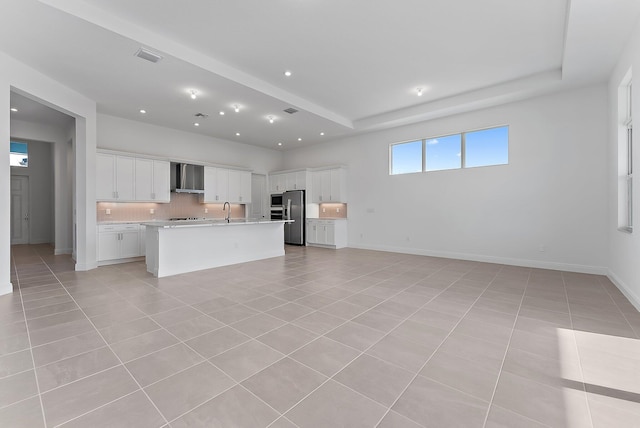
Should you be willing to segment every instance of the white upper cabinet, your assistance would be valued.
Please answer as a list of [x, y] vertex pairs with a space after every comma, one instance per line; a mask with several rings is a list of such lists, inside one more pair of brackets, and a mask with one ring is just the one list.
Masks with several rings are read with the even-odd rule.
[[247, 171], [229, 170], [228, 193], [228, 202], [233, 203], [246, 204], [251, 202], [251, 173]]
[[102, 153], [97, 153], [96, 175], [97, 179], [96, 196], [97, 201], [109, 201], [130, 202], [137, 201], [170, 202], [170, 165], [169, 161], [164, 161]]
[[346, 170], [343, 168], [331, 168], [333, 169], [319, 170], [312, 172], [311, 202], [318, 203], [330, 202], [347, 203], [346, 180]]
[[204, 203], [223, 203], [228, 200], [229, 170], [221, 168], [211, 167], [204, 167]]
[[153, 200], [157, 202], [170, 202], [170, 161], [165, 161], [153, 160]]
[[165, 202], [170, 202], [170, 163], [167, 161], [163, 161], [140, 158], [135, 158], [135, 201]]
[[126, 156], [119, 156], [110, 154], [98, 153], [96, 164], [96, 180], [97, 184], [96, 191], [96, 199], [104, 201], [133, 201], [135, 194], [134, 184], [135, 176], [135, 158]]
[[251, 171], [230, 170], [225, 168], [209, 167], [205, 167], [204, 197], [203, 202], [208, 203], [222, 203], [226, 202], [242, 204], [247, 204], [251, 202]]
[[135, 171], [136, 175], [135, 184], [135, 190], [136, 200], [153, 200], [153, 160], [149, 159], [135, 158]]
[[269, 185], [270, 193], [283, 193], [286, 189], [286, 174], [274, 174], [269, 176]]
[[296, 190], [304, 190], [308, 188], [308, 170], [303, 170], [301, 171], [297, 171], [285, 173], [277, 173], [269, 175], [269, 187], [270, 193], [281, 193], [285, 191]]
[[116, 193], [115, 161], [115, 156], [98, 153], [97, 155], [96, 170], [96, 181], [97, 185], [96, 190], [96, 200], [116, 200]]

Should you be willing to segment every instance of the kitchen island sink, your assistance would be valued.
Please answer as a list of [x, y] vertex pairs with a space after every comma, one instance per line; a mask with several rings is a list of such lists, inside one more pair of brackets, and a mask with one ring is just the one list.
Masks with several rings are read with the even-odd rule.
[[216, 219], [208, 220], [156, 221], [143, 223], [146, 227], [146, 261], [147, 271], [158, 277], [162, 277], [223, 266], [275, 257], [284, 256], [284, 224], [289, 220], [233, 219], [229, 221]]

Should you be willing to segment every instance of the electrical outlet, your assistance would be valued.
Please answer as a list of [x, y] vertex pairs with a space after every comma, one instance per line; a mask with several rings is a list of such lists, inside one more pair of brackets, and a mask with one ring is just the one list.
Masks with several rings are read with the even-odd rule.
[[208, 212], [208, 208], [205, 208], [204, 211], [205, 214], [209, 213]]
[[149, 211], [151, 215], [152, 213], [152, 216], [155, 212], [155, 211], [152, 207]]
[[340, 213], [340, 208], [336, 208], [336, 213]]
[[325, 213], [326, 211], [326, 209], [324, 208], [322, 208], [322, 212]]
[[111, 214], [111, 210], [107, 208], [105, 211], [106, 216], [107, 215], [110, 215]]

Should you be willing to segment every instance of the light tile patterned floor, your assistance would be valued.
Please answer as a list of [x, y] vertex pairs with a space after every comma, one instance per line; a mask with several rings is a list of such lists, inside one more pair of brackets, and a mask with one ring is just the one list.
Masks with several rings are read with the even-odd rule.
[[354, 249], [332, 250], [290, 247], [285, 257], [159, 279], [147, 275], [143, 262], [104, 267], [88, 272], [75, 272], [68, 256], [52, 256], [50, 246], [19, 246], [12, 248], [14, 294], [0, 297], [0, 427], [273, 427], [550, 427], [640, 427], [640, 315], [606, 277]]

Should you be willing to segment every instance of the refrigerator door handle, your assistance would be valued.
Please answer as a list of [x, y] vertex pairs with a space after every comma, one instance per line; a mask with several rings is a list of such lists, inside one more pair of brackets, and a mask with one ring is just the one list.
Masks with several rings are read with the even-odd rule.
[[290, 215], [291, 217], [291, 199], [288, 199], [287, 201], [286, 218], [287, 220], [291, 220]]

